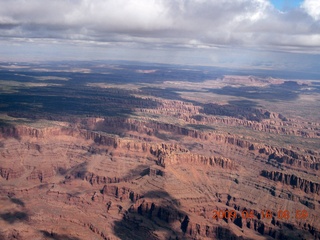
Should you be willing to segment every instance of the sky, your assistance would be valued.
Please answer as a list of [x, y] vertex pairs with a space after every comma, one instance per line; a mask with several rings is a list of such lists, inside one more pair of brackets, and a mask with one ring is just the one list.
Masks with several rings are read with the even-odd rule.
[[303, 2], [303, 0], [271, 0], [271, 4], [276, 8], [281, 11], [287, 11], [293, 8], [296, 8], [300, 6]]
[[80, 60], [131, 60], [166, 63], [221, 66], [239, 68], [283, 69], [293, 69], [301, 71], [318, 71], [320, 59], [320, 0], [0, 0], [0, 61]]

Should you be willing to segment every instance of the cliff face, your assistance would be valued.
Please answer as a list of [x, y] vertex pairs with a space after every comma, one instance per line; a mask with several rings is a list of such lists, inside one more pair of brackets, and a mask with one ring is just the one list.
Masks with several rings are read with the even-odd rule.
[[315, 194], [320, 195], [320, 183], [316, 183], [305, 179], [300, 178], [293, 174], [288, 174], [276, 171], [268, 171], [264, 170], [261, 172], [261, 176], [265, 177], [274, 181], [277, 181], [287, 185], [289, 185], [295, 188], [297, 188], [303, 191], [308, 194]]
[[236, 166], [234, 162], [229, 159], [220, 157], [209, 157], [198, 154], [192, 154], [188, 153], [184, 154], [171, 154], [173, 153], [167, 154], [165, 153], [164, 155], [160, 156], [158, 161], [159, 165], [164, 166], [174, 164], [198, 164], [210, 166], [217, 166], [226, 169], [236, 169]]
[[[136, 120], [126, 119], [107, 118], [99, 121], [90, 119], [85, 123], [94, 126], [99, 125], [99, 128], [106, 126], [112, 129], [120, 129], [130, 131], [135, 131], [142, 134], [153, 135], [159, 130], [170, 132], [170, 133], [189, 137], [203, 141], [212, 141], [221, 144], [233, 145], [244, 149], [247, 151], [252, 151], [267, 155], [269, 160], [274, 159], [279, 163], [289, 165], [298, 168], [320, 170], [320, 153], [313, 151], [306, 151], [302, 154], [292, 150], [272, 146], [257, 144], [234, 136], [212, 133], [214, 132], [204, 132], [174, 125], [155, 122], [148, 123]], [[69, 128], [52, 128], [36, 129], [24, 126], [17, 127], [4, 127], [0, 128], [0, 134], [4, 137], [16, 137], [27, 136], [37, 138], [43, 138], [51, 136], [57, 136], [61, 135], [72, 136], [79, 136], [88, 140], [92, 140], [97, 144], [118, 148], [137, 151], [154, 153], [154, 145], [144, 141], [136, 142], [125, 140], [111, 135], [107, 135], [96, 131], [86, 130], [81, 130]], [[184, 154], [185, 161], [212, 165], [216, 164], [222, 167], [227, 166], [233, 169], [234, 165], [230, 164], [230, 160], [223, 159], [207, 158], [200, 155], [196, 156], [191, 154]], [[168, 164], [179, 163], [183, 157], [174, 155], [166, 151], [160, 155], [156, 153], [160, 165], [164, 165], [164, 155]], [[188, 150], [175, 149], [175, 152], [181, 153]], [[29, 147], [37, 148], [40, 152], [40, 145]], [[155, 147], [161, 149], [161, 147]]]
[[[171, 104], [162, 103], [162, 105], [156, 109], [139, 109], [139, 111], [154, 114], [158, 114], [177, 117], [191, 124], [200, 124], [204, 125], [209, 124], [222, 124], [232, 126], [242, 126], [255, 131], [285, 135], [290, 135], [301, 136], [307, 138], [320, 138], [320, 124], [313, 122], [302, 122], [292, 119], [288, 119], [281, 114], [261, 109], [251, 108], [241, 108], [233, 106], [229, 106], [213, 104], [209, 105], [206, 109], [197, 106], [180, 104], [178, 101], [172, 101]], [[205, 113], [215, 114], [215, 116], [206, 114]], [[172, 106], [176, 104], [176, 109]]]
[[136, 202], [139, 198], [140, 200], [141, 196], [130, 189], [125, 187], [120, 187], [113, 185], [104, 185], [104, 186], [101, 190], [101, 192], [102, 194], [112, 196], [118, 199], [123, 200], [129, 200], [132, 202]]
[[81, 170], [77, 171], [76, 169], [69, 174], [68, 174], [64, 177], [68, 180], [77, 179], [81, 179], [87, 181], [92, 185], [97, 184], [116, 183], [118, 183], [123, 180], [122, 179], [115, 177], [101, 176], [94, 174], [94, 173]]
[[0, 166], [0, 176], [5, 179], [8, 180], [15, 179], [21, 177], [24, 173], [24, 169], [22, 167], [18, 168], [13, 168], [15, 169], [9, 168], [5, 168]]
[[[289, 165], [294, 167], [318, 170], [320, 169], [320, 154], [317, 152], [311, 151], [304, 151], [302, 154], [295, 151], [283, 148], [272, 146], [257, 144], [256, 143], [241, 139], [238, 137], [230, 135], [217, 134], [212, 132], [205, 132], [178, 126], [176, 125], [157, 122], [146, 122], [129, 119], [123, 119], [117, 120], [113, 118], [107, 118], [102, 121], [102, 126], [107, 126], [112, 129], [118, 129], [130, 131], [135, 131], [142, 134], [155, 135], [157, 131], [161, 130], [173, 134], [190, 137], [202, 141], [212, 141], [221, 144], [233, 145], [244, 149], [247, 151], [255, 151], [261, 154], [265, 154], [270, 159], [275, 159], [280, 163]], [[89, 139], [93, 139], [97, 143], [113, 146], [124, 145], [121, 143], [116, 141], [112, 138], [104, 136], [100, 134], [92, 132], [81, 133]], [[145, 152], [148, 147], [147, 145], [141, 146], [136, 146], [129, 144], [128, 148], [142, 148]], [[172, 161], [176, 161], [173, 158]], [[189, 161], [190, 157], [188, 157]]]
[[64, 135], [68, 135], [72, 134], [73, 130], [71, 129], [64, 128], [58, 127], [51, 127], [38, 129], [21, 125], [22, 126], [4, 126], [0, 127], [0, 136], [4, 138], [11, 137], [15, 138], [19, 138], [23, 136], [27, 136], [37, 138], [42, 138], [50, 136]]
[[[171, 124], [167, 124], [156, 122], [149, 123], [130, 119], [117, 121], [113, 119], [105, 119], [104, 124], [113, 129], [125, 128], [125, 130], [148, 134], [149, 135], [155, 135], [155, 131], [159, 130], [168, 132], [201, 140], [202, 141], [213, 141], [222, 144], [230, 144], [244, 149], [248, 151], [258, 151], [259, 153], [267, 155], [269, 159], [275, 158], [280, 163], [287, 164], [296, 167], [302, 167], [308, 169], [320, 170], [320, 154], [317, 152], [304, 151], [303, 154], [288, 149], [272, 146], [257, 144], [256, 143], [241, 139], [239, 137], [214, 133], [212, 132], [203, 132], [198, 130], [190, 129]], [[103, 144], [115, 145], [117, 143], [112, 143], [110, 139], [106, 139], [100, 136], [92, 137], [90, 137], [96, 139], [96, 142], [100, 142]]]
[[41, 182], [49, 180], [52, 177], [56, 175], [56, 172], [52, 169], [47, 169], [43, 170], [33, 170], [27, 178], [26, 176], [26, 180], [37, 180]]
[[267, 155], [270, 162], [275, 161], [280, 164], [285, 165], [296, 167], [298, 169], [304, 168], [305, 169], [311, 169], [319, 171], [320, 169], [320, 159], [319, 154], [318, 152], [310, 151], [304, 151], [304, 154], [298, 153], [292, 150], [288, 150], [288, 149], [269, 146], [266, 146], [259, 149], [259, 153], [261, 153]]
[[272, 119], [268, 120], [263, 120], [262, 122], [258, 122], [254, 121], [235, 118], [224, 118], [212, 116], [203, 116], [199, 115], [197, 116], [193, 116], [193, 119], [196, 119], [198, 121], [193, 121], [188, 117], [185, 118], [185, 120], [194, 124], [207, 124], [205, 123], [214, 124], [223, 124], [233, 126], [243, 126], [251, 129], [257, 131], [261, 132], [272, 133], [282, 135], [290, 135], [301, 136], [307, 138], [319, 138], [320, 136], [319, 125], [311, 125], [307, 127], [303, 126], [298, 126], [301, 124], [296, 123], [292, 120], [288, 121], [276, 120], [276, 121]]

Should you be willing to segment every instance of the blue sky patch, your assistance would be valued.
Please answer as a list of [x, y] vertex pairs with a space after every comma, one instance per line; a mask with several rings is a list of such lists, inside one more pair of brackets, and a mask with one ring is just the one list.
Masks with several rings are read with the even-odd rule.
[[299, 7], [303, 1], [304, 0], [271, 0], [271, 3], [278, 9], [282, 11], [285, 11], [290, 9]]

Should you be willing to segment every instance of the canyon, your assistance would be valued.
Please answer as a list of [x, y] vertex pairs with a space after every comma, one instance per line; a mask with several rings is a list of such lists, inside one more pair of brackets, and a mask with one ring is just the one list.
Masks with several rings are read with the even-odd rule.
[[[233, 96], [221, 94], [222, 88], [235, 85], [245, 87], [249, 85], [263, 90], [266, 86], [276, 89], [290, 86], [299, 89], [306, 86], [302, 84], [287, 84], [285, 80], [278, 80], [248, 76], [226, 76], [222, 78], [202, 83], [194, 82], [179, 85], [179, 81], [164, 81], [159, 85], [149, 81], [143, 82], [136, 80], [136, 90], [128, 83], [110, 84], [98, 83], [67, 84], [62, 87], [48, 87], [4, 90], [1, 104], [5, 105], [0, 114], [0, 239], [64, 239], [68, 240], [91, 239], [296, 239], [320, 239], [320, 121], [316, 113], [310, 117], [303, 112], [290, 108], [293, 100], [305, 111], [315, 107], [317, 103], [290, 99], [285, 103], [275, 105], [265, 100], [255, 103], [251, 97], [252, 89], [245, 100], [243, 96], [236, 101]], [[226, 217], [214, 218], [214, 210], [220, 211], [233, 210], [238, 214], [235, 219]], [[142, 71], [141, 67], [135, 73], [152, 75], [160, 72], [146, 69]], [[281, 218], [278, 212], [287, 210], [291, 217]], [[270, 218], [262, 217], [265, 211], [270, 212]], [[250, 212], [251, 216], [243, 215], [244, 210]], [[62, 100], [66, 102], [61, 105], [53, 105]], [[51, 103], [49, 96], [55, 96]], [[307, 216], [297, 214], [303, 211]], [[30, 66], [29, 74], [34, 72]]]

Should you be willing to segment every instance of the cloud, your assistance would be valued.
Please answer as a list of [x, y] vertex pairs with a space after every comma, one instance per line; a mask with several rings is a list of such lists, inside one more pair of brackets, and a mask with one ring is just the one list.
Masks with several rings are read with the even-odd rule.
[[281, 12], [274, 8], [268, 0], [116, 0], [53, 0], [49, 1], [41, 0], [0, 0], [0, 39], [53, 39], [87, 43], [92, 45], [113, 44], [141, 45], [152, 48], [199, 48], [240, 47], [270, 50], [315, 53], [319, 53], [320, 45], [320, 9], [318, 0], [305, 0], [300, 8], [293, 9], [288, 12]]
[[305, 0], [302, 5], [302, 8], [313, 18], [317, 21], [320, 20], [320, 1], [318, 0]]

